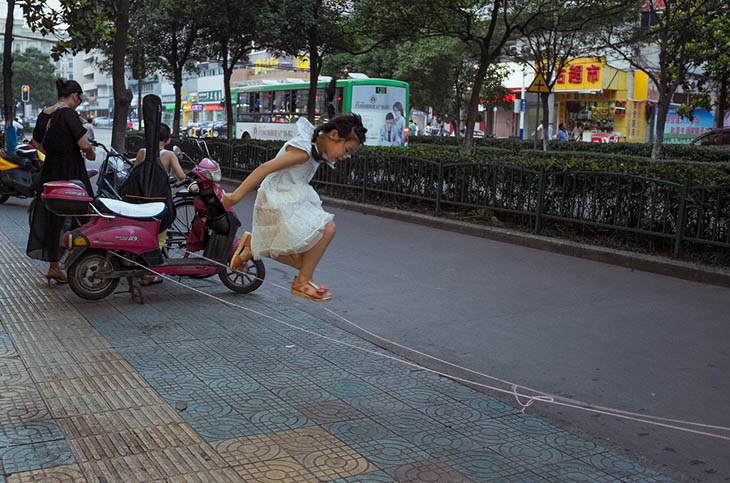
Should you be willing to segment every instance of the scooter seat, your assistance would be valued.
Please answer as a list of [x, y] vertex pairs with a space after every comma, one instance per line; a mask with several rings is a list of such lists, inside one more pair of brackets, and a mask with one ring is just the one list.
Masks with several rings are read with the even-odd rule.
[[99, 202], [110, 212], [113, 214], [129, 218], [142, 219], [151, 219], [159, 216], [165, 211], [166, 207], [165, 203], [161, 202], [157, 202], [138, 204], [129, 203], [115, 199], [103, 198], [99, 198]]

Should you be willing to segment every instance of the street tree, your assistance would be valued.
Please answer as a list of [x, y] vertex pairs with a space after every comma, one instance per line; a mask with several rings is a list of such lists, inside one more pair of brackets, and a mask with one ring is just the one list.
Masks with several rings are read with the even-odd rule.
[[[239, 64], [248, 60], [248, 54], [253, 50], [258, 25], [257, 16], [264, 11], [265, 5], [260, 1], [238, 2], [230, 2], [226, 0], [207, 0], [205, 4], [208, 11], [213, 12], [226, 12], [219, 15], [207, 15], [203, 20], [201, 35], [204, 44], [208, 47], [207, 56], [211, 59], [217, 59], [220, 63], [223, 71], [224, 97], [227, 125], [227, 138], [231, 140], [233, 127], [235, 123], [231, 93], [231, 79], [234, 68]], [[240, 28], [243, 24], [247, 28]]]
[[2, 70], [3, 74], [3, 111], [6, 127], [10, 126], [14, 117], [14, 109], [16, 100], [21, 96], [13, 86], [13, 70], [12, 66], [13, 60], [12, 56], [13, 50], [13, 29], [16, 4], [20, 8], [23, 17], [31, 29], [45, 35], [53, 32], [58, 22], [56, 14], [47, 4], [46, 0], [7, 0], [7, 7], [4, 37], [4, 45]]
[[204, 14], [204, 2], [189, 0], [152, 0], [143, 4], [134, 14], [139, 23], [135, 27], [144, 43], [148, 62], [163, 73], [172, 81], [175, 92], [175, 106], [172, 130], [174, 136], [178, 136], [180, 131], [180, 118], [183, 71], [196, 69], [195, 63], [200, 60], [204, 60], [204, 50], [201, 40], [200, 33], [204, 15], [213, 15], [209, 12]]
[[[481, 92], [490, 66], [498, 62], [508, 42], [512, 40], [520, 30], [541, 16], [552, 12], [552, 3], [547, 0], [450, 0], [439, 2], [423, 2], [419, 0], [401, 0], [397, 2], [382, 0], [383, 6], [386, 10], [391, 23], [396, 19], [401, 30], [411, 36], [423, 37], [449, 38], [458, 40], [466, 46], [466, 52], [473, 54], [469, 59], [475, 67], [475, 72], [467, 106], [466, 130], [462, 148], [465, 152], [471, 152], [473, 147], [473, 128], [478, 116], [478, 106]], [[384, 18], [380, 22], [388, 23], [388, 18]]]
[[[657, 106], [656, 134], [651, 155], [653, 159], [661, 158], [666, 118], [672, 98], [678, 87], [688, 83], [691, 76], [712, 57], [713, 52], [707, 48], [707, 40], [712, 39], [712, 19], [725, 12], [726, 0], [649, 0], [645, 1], [623, 0], [622, 5], [622, 22], [607, 27], [600, 37], [600, 44], [615, 53], [635, 68], [644, 72], [656, 86], [659, 94]], [[639, 7], [645, 11], [644, 24], [640, 24]], [[606, 0], [607, 3], [615, 3], [611, 0]]]
[[536, 76], [542, 76], [548, 91], [539, 93], [540, 102], [542, 110], [542, 142], [543, 150], [547, 151], [549, 140], [549, 98], [559, 77], [563, 75], [566, 67], [571, 59], [598, 54], [591, 40], [596, 34], [601, 24], [612, 19], [614, 13], [610, 5], [601, 5], [592, 0], [578, 0], [568, 3], [561, 0], [546, 0], [542, 7], [549, 12], [535, 18], [531, 23], [523, 25], [519, 30], [520, 35], [513, 48], [508, 50], [516, 60], [530, 67]]
[[55, 68], [52, 62], [50, 55], [35, 48], [29, 48], [22, 52], [15, 52], [13, 56], [13, 74], [12, 83], [18, 91], [22, 85], [28, 85], [30, 88], [30, 103], [36, 106], [46, 106], [54, 104], [57, 98], [54, 80], [55, 80], [54, 74]]
[[[315, 120], [316, 93], [317, 83], [325, 57], [338, 52], [347, 52], [353, 54], [366, 53], [384, 42], [390, 30], [378, 31], [378, 38], [373, 41], [375, 31], [368, 21], [370, 5], [378, 2], [371, 0], [277, 0], [267, 2], [268, 7], [260, 18], [260, 29], [257, 35], [258, 43], [278, 53], [293, 55], [308, 54], [310, 81], [307, 111], [310, 122]], [[362, 45], [362, 41], [370, 41], [370, 45]], [[364, 34], [369, 30], [369, 35]]]
[[60, 0], [59, 19], [65, 26], [67, 37], [59, 41], [53, 48], [53, 55], [55, 59], [67, 53], [75, 54], [98, 49], [105, 53], [111, 60], [111, 68], [114, 102], [114, 109], [112, 133], [112, 146], [120, 152], [124, 149], [128, 112], [131, 103], [132, 95], [126, 85], [125, 71], [129, 29], [130, 9], [136, 8], [140, 0], [87, 0], [80, 2], [73, 0]]

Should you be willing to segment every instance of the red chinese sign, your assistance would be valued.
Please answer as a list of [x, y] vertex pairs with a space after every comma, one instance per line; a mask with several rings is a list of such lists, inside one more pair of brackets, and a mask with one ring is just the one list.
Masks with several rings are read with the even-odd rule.
[[573, 65], [569, 67], [569, 83], [582, 83], [582, 73], [583, 65]]

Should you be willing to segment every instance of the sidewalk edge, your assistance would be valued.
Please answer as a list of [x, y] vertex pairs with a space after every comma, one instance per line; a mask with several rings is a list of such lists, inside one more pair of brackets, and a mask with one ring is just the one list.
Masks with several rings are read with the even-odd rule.
[[659, 274], [696, 282], [726, 287], [730, 287], [730, 272], [721, 269], [655, 256], [608, 248], [548, 237], [512, 230], [469, 223], [395, 209], [321, 196], [324, 205], [426, 226], [433, 228], [451, 231], [551, 252], [615, 265], [637, 270]]

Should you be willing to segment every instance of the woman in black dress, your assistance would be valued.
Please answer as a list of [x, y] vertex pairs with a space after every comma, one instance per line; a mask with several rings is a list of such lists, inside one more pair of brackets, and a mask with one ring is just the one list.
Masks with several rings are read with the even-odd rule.
[[[86, 153], [86, 159], [95, 160], [95, 152], [86, 136], [86, 132], [75, 109], [82, 103], [82, 90], [77, 81], [57, 79], [56, 83], [58, 96], [58, 102], [53, 106], [43, 111], [38, 117], [33, 134], [33, 143], [38, 147], [41, 143], [46, 156], [40, 178], [40, 183], [62, 180], [79, 180], [83, 182], [89, 194], [94, 195], [81, 152]], [[51, 262], [46, 278], [61, 283], [68, 282], [58, 263], [61, 255], [60, 238], [65, 219], [55, 215], [47, 210], [39, 194], [34, 201], [34, 205], [27, 250], [29, 256], [36, 259]]]

